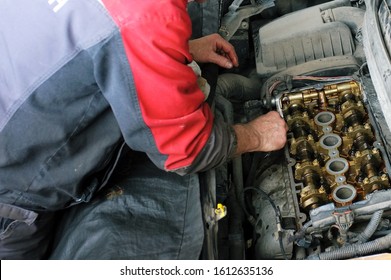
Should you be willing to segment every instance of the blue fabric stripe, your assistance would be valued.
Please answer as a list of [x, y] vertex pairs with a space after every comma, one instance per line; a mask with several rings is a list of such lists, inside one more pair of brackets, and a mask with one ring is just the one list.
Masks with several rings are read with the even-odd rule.
[[[101, 4], [95, 0], [79, 0], [55, 1], [51, 4], [46, 0], [3, 0], [0, 4], [0, 55], [1, 59], [0, 68], [0, 132], [12, 116], [34, 90], [78, 54], [81, 50], [86, 49], [96, 44], [112, 33], [117, 27]], [[53, 11], [59, 5], [59, 1], [65, 3], [60, 10]], [[30, 45], [27, 49], [25, 41]]]

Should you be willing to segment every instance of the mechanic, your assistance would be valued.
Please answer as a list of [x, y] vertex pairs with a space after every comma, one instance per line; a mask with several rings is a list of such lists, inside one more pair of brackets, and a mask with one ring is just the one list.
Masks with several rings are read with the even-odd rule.
[[[0, 79], [0, 215], [1, 226], [0, 243], [0, 259], [197, 259], [200, 253], [204, 235], [199, 196], [198, 172], [208, 170], [246, 152], [279, 150], [285, 145], [287, 126], [277, 112], [270, 112], [246, 124], [228, 125], [215, 119], [200, 87], [200, 78], [189, 64], [194, 61], [215, 63], [224, 68], [238, 67], [238, 59], [232, 46], [216, 34], [188, 42], [191, 35], [191, 22], [186, 10], [188, 0], [36, 0], [3, 0], [0, 5], [1, 52]], [[124, 176], [114, 177], [122, 172], [117, 165], [125, 160], [129, 162]]]

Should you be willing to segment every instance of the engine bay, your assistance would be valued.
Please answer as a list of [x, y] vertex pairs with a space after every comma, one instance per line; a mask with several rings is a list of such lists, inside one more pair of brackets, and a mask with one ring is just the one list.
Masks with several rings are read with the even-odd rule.
[[[379, 81], [388, 77], [384, 71], [382, 77], [376, 77], [372, 70], [376, 62], [368, 60], [368, 52], [374, 51], [366, 38], [370, 16], [380, 18], [378, 27], [386, 34], [390, 29], [390, 1], [353, 1], [335, 0], [307, 7], [271, 20], [262, 15], [263, 7], [273, 1], [252, 1], [234, 11], [230, 9], [222, 20], [222, 31], [231, 30], [231, 34], [221, 33], [234, 44], [245, 66], [233, 73], [223, 73], [217, 83], [224, 81], [224, 76], [230, 77], [225, 88], [217, 87], [215, 99], [216, 115], [231, 123], [248, 121], [256, 116], [271, 110], [277, 110], [287, 123], [289, 128], [287, 144], [283, 150], [270, 153], [250, 153], [206, 175], [204, 182], [217, 194], [204, 200], [204, 204], [220, 205], [214, 212], [206, 211], [207, 234], [204, 249], [204, 258], [225, 259], [348, 259], [377, 254], [389, 254], [391, 246], [391, 203], [390, 166], [391, 142], [386, 95], [379, 94]], [[226, 93], [233, 90], [244, 92], [236, 95]], [[389, 54], [386, 41], [384, 49]], [[240, 24], [232, 25], [239, 18]], [[255, 6], [261, 15], [255, 14]]]

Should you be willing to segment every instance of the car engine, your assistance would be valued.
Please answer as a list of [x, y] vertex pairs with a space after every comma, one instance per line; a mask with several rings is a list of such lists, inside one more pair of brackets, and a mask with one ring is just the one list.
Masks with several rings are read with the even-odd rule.
[[270, 153], [250, 153], [202, 176], [209, 192], [204, 197], [204, 209], [207, 232], [203, 258], [226, 259], [348, 259], [390, 253], [391, 243], [391, 187], [390, 182], [391, 128], [391, 97], [388, 85], [391, 73], [390, 54], [391, 0], [350, 1], [338, 0], [333, 1], [289, 1], [307, 6], [270, 18], [267, 13], [273, 6], [281, 9], [280, 1], [231, 1], [221, 20], [220, 34], [235, 46], [241, 60], [240, 69], [219, 75], [214, 100], [216, 115], [231, 123], [247, 121], [270, 110], [277, 110], [289, 125], [288, 140], [284, 150]]

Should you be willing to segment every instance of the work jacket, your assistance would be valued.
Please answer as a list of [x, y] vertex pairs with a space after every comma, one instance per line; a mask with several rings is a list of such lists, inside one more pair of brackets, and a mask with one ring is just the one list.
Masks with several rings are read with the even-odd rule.
[[101, 187], [110, 175], [121, 146], [125, 143], [133, 150], [145, 152], [158, 168], [183, 174], [206, 170], [225, 162], [234, 149], [234, 135], [229, 126], [215, 120], [202, 92], [197, 84], [197, 76], [188, 65], [193, 60], [189, 50], [188, 41], [191, 35], [191, 22], [186, 10], [187, 0], [37, 0], [33, 1], [17, 0], [3, 0], [0, 7], [0, 202], [38, 210], [57, 210], [82, 201], [87, 201], [95, 191]]

